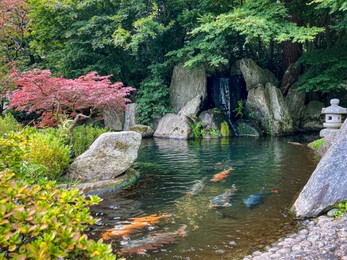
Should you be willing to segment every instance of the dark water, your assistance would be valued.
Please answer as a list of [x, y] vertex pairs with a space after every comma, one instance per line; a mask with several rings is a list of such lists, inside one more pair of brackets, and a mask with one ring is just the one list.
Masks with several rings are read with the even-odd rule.
[[[99, 238], [102, 232], [130, 218], [158, 214], [171, 213], [172, 217], [160, 221], [154, 230], [147, 229], [142, 232], [129, 237], [130, 240], [141, 239], [149, 234], [175, 231], [184, 224], [187, 225], [187, 236], [176, 240], [173, 244], [166, 245], [143, 256], [137, 255], [126, 256], [130, 259], [238, 259], [256, 249], [272, 242], [287, 233], [292, 232], [296, 229], [295, 222], [288, 216], [287, 211], [313, 171], [317, 162], [312, 153], [303, 146], [290, 145], [288, 141], [305, 141], [294, 137], [268, 138], [236, 138], [196, 142], [158, 139], [143, 140], [136, 164], [142, 175], [141, 180], [132, 188], [116, 193], [102, 195], [104, 201], [92, 209], [93, 214], [102, 219], [92, 233], [95, 238]], [[234, 184], [238, 190], [231, 200], [232, 207], [217, 209], [208, 208], [211, 197], [221, 194]], [[262, 190], [263, 203], [251, 209], [246, 207], [243, 200]], [[224, 182], [216, 183], [209, 182], [213, 175], [231, 167], [234, 169]], [[195, 182], [205, 178], [205, 188], [195, 196], [188, 196], [187, 194]], [[121, 250], [120, 239], [111, 240], [115, 251]]]

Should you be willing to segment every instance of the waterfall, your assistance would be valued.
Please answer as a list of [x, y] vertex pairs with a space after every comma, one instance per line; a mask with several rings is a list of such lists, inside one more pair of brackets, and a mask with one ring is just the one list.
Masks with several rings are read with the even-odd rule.
[[235, 127], [233, 125], [232, 120], [236, 113], [232, 111], [237, 107], [237, 101], [242, 99], [244, 101], [247, 97], [247, 92], [245, 86], [244, 79], [240, 76], [236, 75], [231, 77], [212, 77], [208, 78], [208, 102], [210, 107], [215, 107], [221, 109], [221, 110], [227, 118], [236, 135]]

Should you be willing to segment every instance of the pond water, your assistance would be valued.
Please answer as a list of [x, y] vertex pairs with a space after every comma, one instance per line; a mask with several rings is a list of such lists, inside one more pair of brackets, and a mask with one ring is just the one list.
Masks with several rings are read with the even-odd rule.
[[[276, 240], [283, 235], [296, 230], [296, 223], [288, 215], [289, 208], [315, 168], [317, 162], [312, 153], [304, 146], [292, 145], [289, 141], [309, 142], [298, 137], [263, 138], [247, 138], [243, 137], [199, 142], [158, 139], [143, 140], [135, 167], [143, 174], [140, 180], [134, 187], [118, 192], [101, 195], [103, 201], [92, 209], [92, 214], [102, 220], [92, 228], [92, 237], [98, 240], [103, 232], [133, 218], [147, 216], [153, 214], [171, 214], [171, 217], [160, 220], [157, 224], [147, 227], [123, 240], [120, 236], [110, 240], [116, 252], [130, 244], [156, 234], [168, 234], [173, 242], [162, 237], [164, 245], [159, 247], [160, 241], [145, 255], [126, 255], [127, 259], [237, 259]], [[208, 206], [212, 198], [223, 193], [233, 185], [238, 189], [231, 197], [228, 206], [216, 209]], [[223, 182], [211, 182], [210, 179], [217, 173], [230, 168], [233, 169]], [[244, 201], [253, 194], [259, 195], [260, 200], [251, 208], [246, 206]], [[198, 181], [204, 185], [203, 189], [192, 196], [189, 192]], [[186, 236], [179, 236], [176, 231], [186, 224]]]

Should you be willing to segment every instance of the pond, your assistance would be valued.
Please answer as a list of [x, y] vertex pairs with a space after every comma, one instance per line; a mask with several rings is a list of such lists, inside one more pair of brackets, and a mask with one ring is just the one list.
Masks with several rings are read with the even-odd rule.
[[[147, 253], [143, 255], [135, 254], [125, 255], [129, 259], [239, 259], [247, 254], [276, 240], [280, 237], [297, 229], [296, 223], [288, 215], [289, 208], [315, 168], [318, 159], [304, 146], [294, 145], [289, 142], [309, 142], [297, 136], [293, 137], [234, 138], [217, 140], [193, 141], [185, 141], [158, 139], [143, 140], [136, 163], [136, 167], [142, 176], [136, 185], [123, 191], [101, 195], [103, 201], [92, 209], [92, 214], [101, 220], [91, 230], [92, 237], [98, 239], [106, 230], [131, 223], [131, 218], [148, 216], [154, 214], [165, 217], [144, 228], [137, 229], [137, 234], [130, 234], [125, 237], [112, 237], [111, 241], [115, 251], [126, 251], [134, 245], [136, 253]], [[211, 207], [211, 200], [231, 189], [231, 196], [217, 197], [228, 200], [222, 207], [218, 208]], [[222, 181], [214, 182], [210, 181], [215, 174], [230, 169], [230, 173]], [[136, 250], [145, 243], [147, 251]], [[181, 229], [185, 231], [176, 232]]]

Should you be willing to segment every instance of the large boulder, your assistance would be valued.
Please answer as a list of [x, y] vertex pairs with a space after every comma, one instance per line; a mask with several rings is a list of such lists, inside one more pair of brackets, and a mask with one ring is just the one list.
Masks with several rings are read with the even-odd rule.
[[124, 125], [125, 117], [124, 111], [106, 110], [104, 110], [103, 113], [104, 122], [105, 126], [115, 130], [117, 131], [121, 131], [122, 130]]
[[105, 133], [99, 136], [85, 153], [77, 157], [68, 170], [67, 178], [75, 180], [81, 180], [82, 182], [106, 180], [114, 178], [123, 173], [127, 170], [137, 157], [138, 150], [141, 143], [141, 135], [138, 133], [130, 131], [116, 132]]
[[303, 111], [305, 107], [306, 93], [302, 91], [297, 90], [297, 86], [293, 84], [293, 86], [289, 88], [285, 101], [293, 121], [293, 125], [297, 128], [301, 127], [300, 126], [300, 122], [302, 114]]
[[253, 119], [260, 124], [261, 128], [268, 134], [273, 135], [280, 135], [287, 134], [293, 132], [293, 128], [292, 119], [288, 111], [287, 105], [285, 104], [283, 96], [280, 89], [269, 83], [267, 83], [265, 87], [259, 84], [257, 87], [253, 88], [249, 91], [248, 96], [246, 103], [246, 108], [249, 114], [252, 115]]
[[190, 69], [183, 68], [183, 64], [180, 64], [174, 67], [173, 73], [171, 81], [170, 90], [171, 103], [175, 113], [176, 113], [181, 109], [191, 100], [198, 96], [201, 96], [203, 100], [207, 97], [207, 81], [206, 74], [204, 66], [200, 66], [196, 68]]
[[[210, 109], [203, 112], [199, 115], [199, 118], [201, 122], [204, 129], [207, 133], [206, 137], [210, 138], [215, 136], [215, 137], [221, 136], [219, 137], [229, 136], [233, 133], [227, 119], [221, 110], [217, 108], [213, 108], [215, 109]], [[215, 134], [215, 135], [208, 134], [212, 132], [216, 133]], [[217, 135], [218, 132], [218, 136]]]
[[137, 118], [138, 116], [136, 111], [137, 107], [137, 104], [135, 103], [129, 103], [131, 104], [127, 104], [126, 111], [125, 110], [124, 128], [122, 128], [126, 131], [130, 130], [130, 126], [131, 127], [137, 123]]
[[242, 75], [246, 83], [247, 92], [248, 91], [255, 87], [259, 84], [266, 85], [267, 83], [271, 83], [273, 85], [278, 86], [278, 81], [274, 74], [270, 71], [266, 69], [263, 69], [256, 64], [252, 59], [241, 59], [243, 60], [238, 60], [233, 66], [231, 70], [231, 75], [243, 74]]
[[177, 139], [188, 139], [189, 135], [191, 131], [189, 125], [185, 116], [181, 116], [174, 114], [166, 114], [159, 122], [158, 126], [154, 134], [154, 137], [168, 138]]
[[302, 129], [311, 130], [318, 130], [323, 128], [324, 117], [322, 116], [321, 112], [324, 107], [324, 103], [317, 101], [310, 101], [305, 107], [302, 113], [301, 123], [300, 124]]
[[178, 113], [178, 115], [183, 116], [193, 116], [197, 115], [197, 114], [200, 110], [202, 103], [202, 99], [204, 98], [200, 95], [197, 95], [196, 97], [189, 101], [187, 103]]
[[335, 141], [320, 161], [310, 178], [292, 207], [292, 210], [299, 219], [303, 218], [314, 217], [333, 206], [335, 204], [347, 200], [347, 188], [346, 190], [347, 182], [346, 174], [347, 164], [347, 121], [345, 121], [339, 133], [335, 138]]
[[286, 94], [291, 87], [295, 84], [293, 83], [297, 82], [301, 72], [301, 65], [291, 64], [287, 69], [284, 74], [282, 78], [280, 88], [282, 92], [283, 95], [287, 95]]

